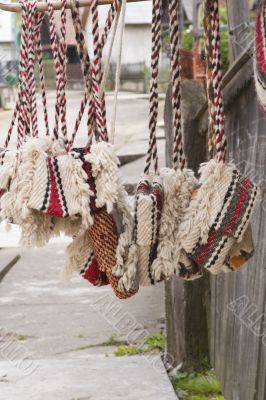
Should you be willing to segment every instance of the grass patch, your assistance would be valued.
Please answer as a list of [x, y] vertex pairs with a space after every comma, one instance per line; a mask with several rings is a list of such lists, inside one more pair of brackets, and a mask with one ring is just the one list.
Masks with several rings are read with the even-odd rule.
[[174, 385], [177, 390], [181, 390], [187, 393], [185, 400], [224, 400], [224, 397], [222, 396], [220, 383], [216, 377], [214, 371], [210, 370], [205, 373], [201, 374], [195, 373], [179, 373], [175, 380]]
[[11, 332], [7, 332], [3, 334], [0, 333], [0, 342], [9, 341], [24, 341], [28, 339], [37, 338], [34, 336], [26, 335], [22, 334], [18, 334]]
[[[96, 344], [86, 345], [71, 351], [79, 351], [93, 348], [102, 347], [122, 346], [127, 345], [127, 342], [119, 340], [116, 339], [114, 335], [110, 337], [108, 341]], [[80, 338], [84, 338], [84, 336], [82, 335], [77, 336]]]
[[128, 355], [128, 356], [137, 355], [145, 353], [146, 352], [142, 349], [131, 344], [129, 345], [121, 345], [114, 351], [115, 356], [120, 357]]
[[148, 335], [145, 337], [142, 345], [135, 345], [131, 344], [123, 345], [118, 346], [118, 347], [114, 353], [117, 357], [136, 355], [147, 353], [155, 351], [163, 351], [165, 347], [166, 339], [164, 335], [158, 333], [156, 334]]

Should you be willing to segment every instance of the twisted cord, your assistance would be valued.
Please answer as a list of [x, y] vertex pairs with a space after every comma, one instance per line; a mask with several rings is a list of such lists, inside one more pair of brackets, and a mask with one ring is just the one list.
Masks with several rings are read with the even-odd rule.
[[18, 117], [17, 134], [17, 148], [19, 148], [23, 142], [25, 137], [26, 131], [28, 134], [30, 129], [29, 114], [29, 92], [26, 86], [28, 82], [27, 77], [27, 73], [28, 51], [29, 51], [28, 44], [28, 33], [29, 35], [28, 26], [28, 20], [30, 16], [31, 11], [28, 4], [21, 0], [20, 2], [22, 9], [21, 36], [20, 51], [19, 74], [18, 97], [12, 117], [10, 125], [5, 142], [4, 147], [7, 148], [10, 141], [17, 117]]
[[155, 173], [158, 174], [158, 157], [156, 135], [156, 131], [158, 115], [158, 107], [159, 103], [158, 98], [158, 82], [159, 64], [159, 60], [161, 45], [161, 0], [153, 0], [152, 19], [152, 39], [151, 62], [151, 71], [150, 94], [150, 98], [149, 102], [150, 106], [149, 117], [149, 129], [150, 133], [149, 142], [149, 146], [146, 159], [146, 165], [144, 171], [145, 175], [149, 173], [151, 165], [151, 161], [153, 160]]
[[216, 134], [215, 130], [216, 120], [215, 111], [214, 98], [213, 83], [211, 78], [212, 74], [212, 47], [211, 38], [212, 34], [211, 29], [212, 29], [211, 22], [212, 17], [211, 15], [211, 11], [206, 1], [205, 5], [204, 28], [205, 48], [206, 58], [207, 80], [207, 89], [208, 105], [209, 113], [208, 136], [208, 150], [210, 159], [214, 158], [215, 154], [216, 145], [215, 144], [216, 140], [215, 138]]
[[48, 7], [49, 29], [50, 35], [51, 45], [54, 61], [56, 73], [56, 95], [55, 116], [55, 120], [53, 132], [53, 136], [58, 140], [59, 123], [60, 115], [62, 112], [61, 121], [62, 133], [64, 141], [66, 148], [68, 143], [67, 137], [66, 124], [66, 99], [65, 95], [66, 77], [66, 44], [65, 39], [66, 31], [65, 27], [66, 21], [66, 0], [62, 1], [61, 20], [61, 27], [60, 29], [62, 38], [59, 41], [56, 34], [56, 29], [54, 15], [54, 11], [53, 6], [50, 0], [47, 0]]
[[218, 156], [219, 161], [225, 161], [227, 144], [225, 134], [225, 119], [223, 98], [222, 89], [222, 80], [223, 76], [222, 71], [221, 46], [220, 32], [219, 19], [219, 7], [218, 0], [213, 2], [213, 8], [212, 29], [213, 35], [212, 42], [213, 40], [212, 46], [214, 54], [213, 55], [213, 67], [212, 71], [214, 86], [215, 100], [217, 123], [218, 128], [216, 136], [216, 144]]
[[181, 119], [181, 70], [180, 57], [179, 36], [179, 32], [178, 13], [177, 6], [180, 7], [180, 2], [175, 0], [169, 0], [170, 31], [171, 67], [172, 93], [173, 124], [173, 135], [174, 139], [173, 154], [173, 166], [176, 170], [179, 166], [182, 170], [186, 164], [186, 160], [183, 148], [182, 128]]
[[222, 72], [221, 49], [219, 22], [219, 7], [218, 0], [205, 0], [205, 15], [204, 19], [205, 23], [206, 48], [208, 71], [207, 76], [207, 80], [209, 103], [210, 122], [211, 124], [209, 131], [212, 136], [210, 140], [209, 149], [211, 157], [214, 151], [214, 142], [218, 161], [226, 161], [227, 143], [225, 135], [225, 119], [223, 99], [222, 88]]
[[28, 57], [28, 21], [30, 9], [23, 0], [19, 0], [22, 8], [22, 14], [21, 37], [20, 55], [19, 76], [19, 88], [20, 86], [19, 94], [18, 117], [18, 128], [17, 147], [19, 148], [23, 142], [26, 136], [30, 134], [30, 121], [29, 117], [30, 113], [29, 102], [29, 92], [27, 89], [27, 79]]
[[[92, 85], [92, 78], [90, 60], [87, 48], [82, 30], [82, 26], [79, 13], [79, 0], [72, 0], [72, 5], [71, 9], [73, 22], [75, 30], [77, 45], [81, 62], [82, 70], [85, 82], [85, 90], [73, 131], [72, 135], [71, 144], [73, 144], [75, 138], [81, 122], [87, 103], [89, 102], [87, 123], [89, 142], [91, 142], [95, 129], [95, 115], [93, 101], [91, 97]], [[102, 51], [106, 43], [110, 31], [117, 16], [121, 0], [114, 0], [110, 6], [105, 24], [104, 30], [102, 34], [100, 42], [101, 44], [100, 61], [102, 57]], [[100, 95], [103, 121], [105, 132], [105, 139], [107, 142], [106, 114], [106, 110], [104, 94], [100, 90]], [[100, 82], [103, 78], [103, 75], [101, 75]]]
[[99, 27], [98, 4], [98, 0], [93, 0], [91, 9], [92, 13], [92, 29], [93, 39], [94, 55], [94, 59], [92, 65], [92, 88], [93, 98], [92, 103], [94, 108], [96, 124], [97, 128], [97, 133], [96, 140], [105, 140], [106, 135], [105, 132], [104, 122], [102, 114], [102, 103], [99, 96], [100, 92], [100, 87], [101, 69], [100, 65], [101, 61], [101, 49], [99, 33]]
[[47, 101], [45, 85], [45, 76], [44, 72], [42, 50], [41, 37], [40, 26], [43, 20], [43, 16], [39, 13], [37, 17], [38, 19], [36, 26], [34, 41], [35, 41], [36, 52], [37, 56], [39, 73], [40, 83], [41, 92], [42, 96], [42, 100], [44, 117], [44, 120], [46, 132], [47, 137], [49, 134], [49, 124], [47, 106]]
[[[81, 19], [79, 13], [79, 0], [72, 0], [71, 5], [71, 11], [77, 45], [78, 50], [81, 63], [81, 67], [85, 83], [85, 89], [83, 98], [82, 98], [77, 119], [76, 120], [70, 143], [71, 147], [72, 146], [79, 128], [81, 120], [85, 110], [88, 101], [90, 97], [91, 89], [92, 76], [91, 67], [90, 57], [89, 56], [87, 47], [82, 29]], [[88, 132], [90, 132], [89, 137], [91, 136], [92, 132], [88, 127]]]
[[55, 116], [55, 120], [53, 132], [53, 136], [57, 139], [58, 139], [58, 135], [59, 119], [60, 113], [59, 106], [61, 95], [60, 90], [61, 86], [60, 79], [61, 72], [60, 67], [60, 62], [58, 48], [58, 43], [56, 35], [56, 31], [54, 15], [54, 10], [51, 1], [47, 0], [48, 8], [49, 30], [50, 36], [51, 46], [54, 62], [56, 74], [56, 93]]
[[60, 48], [61, 66], [62, 82], [61, 99], [60, 103], [61, 121], [61, 127], [65, 145], [67, 148], [68, 144], [67, 126], [66, 119], [66, 93], [67, 75], [66, 71], [67, 65], [67, 55], [66, 32], [66, 9], [67, 1], [63, 0], [61, 2], [61, 25], [60, 29], [61, 33]]
[[35, 49], [34, 42], [35, 28], [34, 24], [37, 22], [36, 17], [37, 5], [36, 0], [26, 0], [26, 4], [28, 4], [29, 9], [28, 28], [29, 32], [28, 37], [28, 61], [27, 76], [29, 88], [29, 102], [30, 114], [29, 114], [31, 122], [32, 134], [33, 138], [38, 136], [38, 127], [37, 106], [36, 91], [35, 72], [34, 68], [35, 62]]

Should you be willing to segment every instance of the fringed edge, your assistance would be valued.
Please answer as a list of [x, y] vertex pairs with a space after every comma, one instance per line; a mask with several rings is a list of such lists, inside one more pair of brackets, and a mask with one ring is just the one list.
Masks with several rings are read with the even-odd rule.
[[151, 268], [155, 281], [160, 281], [163, 279], [167, 279], [178, 272], [178, 264], [181, 252], [181, 245], [176, 236], [176, 232], [178, 232], [179, 226], [185, 211], [190, 201], [192, 192], [197, 182], [193, 172], [189, 170], [180, 171], [180, 170], [176, 171], [172, 169], [163, 169], [160, 174], [164, 191], [164, 201], [161, 220], [159, 236], [159, 243], [157, 253], [157, 257], [154, 261]]
[[82, 221], [82, 229], [86, 229], [93, 224], [93, 219], [91, 211], [90, 202], [90, 197], [95, 195], [90, 189], [90, 187], [87, 181], [87, 175], [85, 171], [82, 166], [82, 161], [79, 159], [73, 158], [73, 166], [74, 164], [73, 173], [73, 180], [75, 184], [74, 187], [77, 188], [76, 200], [79, 205], [80, 213]]
[[127, 195], [121, 183], [117, 204], [118, 211], [122, 213], [122, 231], [119, 236], [118, 244], [116, 254], [116, 264], [112, 271], [115, 276], [120, 277], [124, 274], [125, 270], [125, 262], [127, 258], [132, 240], [133, 232], [133, 219], [131, 215], [131, 209], [127, 201]]
[[101, 142], [91, 146], [91, 151], [85, 156], [85, 160], [91, 163], [92, 167], [92, 173], [95, 180], [96, 190], [97, 194], [96, 201], [96, 206], [99, 208], [106, 207], [108, 213], [112, 213], [114, 204], [118, 201], [119, 193], [119, 182], [118, 169], [119, 161], [117, 157], [114, 152], [113, 146], [105, 142]]
[[138, 247], [137, 245], [133, 243], [129, 248], [128, 257], [127, 261], [125, 265], [125, 270], [122, 277], [119, 280], [118, 287], [121, 292], [128, 292], [137, 288], [138, 287], [137, 278], [138, 253]]
[[[63, 272], [63, 277], [65, 280], [69, 280], [71, 276], [75, 273], [79, 273], [85, 265], [87, 260], [89, 260], [93, 252], [92, 246], [91, 246], [88, 233], [87, 231], [78, 236], [67, 246], [66, 253], [67, 258]], [[81, 256], [84, 252], [86, 255], [82, 257], [82, 261]]]
[[[191, 200], [184, 214], [183, 220], [180, 225], [179, 233], [178, 237], [182, 246], [189, 252], [200, 237], [204, 244], [208, 238], [208, 233], [213, 221], [211, 218], [211, 209], [212, 205], [211, 202], [212, 198], [215, 193], [219, 195], [220, 189], [220, 184], [219, 186], [220, 179], [224, 170], [229, 167], [233, 172], [234, 166], [231, 164], [226, 164], [213, 160], [211, 160], [207, 163], [202, 164], [199, 171], [200, 173], [199, 188], [194, 196]], [[223, 198], [220, 196], [222, 205]]]

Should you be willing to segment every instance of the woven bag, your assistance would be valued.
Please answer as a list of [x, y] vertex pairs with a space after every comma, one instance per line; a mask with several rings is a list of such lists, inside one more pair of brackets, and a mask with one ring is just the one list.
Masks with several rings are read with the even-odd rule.
[[81, 275], [87, 281], [95, 286], [103, 286], [109, 284], [107, 276], [105, 272], [100, 271], [99, 266], [95, 257], [93, 253], [90, 240], [89, 234], [87, 231], [82, 234], [74, 238], [71, 244], [67, 248], [67, 262], [65, 267], [65, 271], [66, 277], [75, 272]]
[[113, 269], [115, 266], [117, 261], [116, 256], [116, 250], [118, 246], [118, 234], [116, 225], [114, 221], [113, 217], [104, 210], [102, 210], [94, 215], [94, 222], [93, 226], [89, 229], [89, 235], [93, 248], [94, 253], [98, 263], [100, 271], [106, 273], [108, 279], [116, 296], [121, 299], [126, 299], [130, 297], [135, 294], [138, 290], [138, 288], [132, 289], [127, 292], [125, 291], [120, 291], [118, 285], [118, 279], [113, 273]]
[[169, 0], [170, 52], [171, 65], [170, 72], [172, 87], [173, 139], [172, 169], [166, 168], [160, 170], [160, 177], [163, 188], [164, 196], [159, 232], [157, 254], [151, 266], [151, 272], [155, 281], [160, 281], [174, 276], [188, 280], [192, 280], [202, 276], [202, 271], [195, 263], [193, 266], [183, 250], [177, 237], [179, 226], [185, 211], [190, 201], [192, 193], [196, 185], [197, 181], [192, 171], [187, 169], [183, 147], [181, 109], [181, 72], [180, 59], [178, 14], [179, 4], [175, 0]]
[[[134, 229], [132, 241], [122, 275], [119, 282], [120, 290], [129, 290], [138, 284], [141, 286], [148, 286], [154, 284], [154, 280], [151, 271], [151, 265], [157, 254], [158, 238], [162, 206], [163, 206], [163, 189], [160, 180], [158, 165], [158, 160], [156, 132], [158, 113], [158, 83], [159, 61], [161, 45], [161, 15], [162, 9], [160, 0], [154, 0], [152, 8], [152, 43], [151, 66], [150, 98], [149, 105], [149, 131], [150, 133], [148, 150], [146, 158], [146, 165], [144, 170], [144, 174], [137, 187], [135, 195]], [[154, 168], [154, 174], [150, 171], [152, 163]]]
[[[127, 196], [121, 182], [118, 170], [119, 161], [116, 156], [112, 145], [107, 142], [106, 115], [104, 97], [100, 95], [100, 86], [102, 77], [101, 64], [102, 49], [106, 40], [108, 31], [110, 31], [112, 23], [116, 17], [119, 9], [119, 1], [115, 1], [111, 4], [101, 42], [99, 41], [98, 12], [97, 0], [92, 3], [93, 29], [94, 60], [90, 61], [87, 48], [81, 26], [78, 6], [78, 2], [72, 0], [72, 15], [85, 83], [85, 95], [82, 101], [71, 142], [72, 147], [86, 103], [89, 102], [88, 119], [88, 146], [84, 149], [72, 149], [70, 153], [83, 162], [82, 166], [87, 176], [87, 183], [94, 195], [89, 198], [93, 221], [84, 233], [79, 232], [71, 245], [66, 270], [80, 269], [81, 264], [84, 277], [91, 273], [90, 281], [97, 277], [96, 282], [102, 284], [110, 283], [117, 297], [126, 299], [135, 294], [136, 290], [126, 293], [121, 293], [118, 289], [118, 278], [114, 275], [113, 269], [118, 274], [124, 262], [132, 235], [132, 220], [127, 202]], [[83, 258], [76, 268], [76, 261], [71, 268], [72, 260], [79, 260], [78, 247], [73, 242], [82, 241], [85, 236], [84, 254], [87, 245], [87, 253], [93, 252], [94, 256], [87, 269], [86, 265], [88, 258]], [[94, 136], [97, 143], [91, 143]], [[104, 236], [108, 231], [108, 237]], [[119, 232], [117, 226], [120, 226]]]
[[243, 176], [232, 163], [225, 163], [227, 146], [224, 130], [224, 114], [221, 84], [222, 76], [221, 67], [218, 2], [214, 0], [205, 0], [205, 26], [207, 63], [208, 71], [207, 75], [208, 83], [209, 109], [210, 120], [209, 129], [209, 154], [216, 157], [200, 167], [199, 187], [194, 194], [179, 229], [178, 239], [187, 256], [191, 261], [215, 274], [225, 271], [237, 269], [249, 259], [254, 254], [251, 235], [245, 235], [258, 197], [258, 189], [248, 178]]
[[[48, 235], [51, 230], [51, 226], [50, 221], [44, 221], [44, 219], [28, 208], [28, 199], [31, 193], [34, 167], [37, 153], [47, 147], [47, 143], [38, 137], [37, 105], [36, 98], [36, 85], [34, 71], [35, 54], [37, 54], [38, 66], [39, 67], [44, 118], [47, 136], [49, 131], [47, 107], [43, 69], [41, 41], [40, 38], [40, 29], [43, 18], [43, 14], [37, 13], [37, 5], [36, 1], [30, 0], [20, 1], [22, 8], [22, 27], [19, 70], [19, 84], [18, 97], [5, 143], [4, 150], [1, 154], [0, 184], [2, 194], [1, 201], [1, 218], [20, 225], [22, 229], [22, 235], [21, 240], [23, 245], [33, 241], [38, 245], [42, 240], [42, 236]], [[12, 131], [17, 120], [17, 151], [9, 150]], [[30, 142], [34, 142], [30, 151]]]

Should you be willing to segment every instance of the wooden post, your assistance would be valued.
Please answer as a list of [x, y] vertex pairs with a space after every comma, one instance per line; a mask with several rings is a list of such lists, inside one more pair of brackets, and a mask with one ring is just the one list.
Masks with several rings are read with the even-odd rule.
[[250, 28], [249, 13], [249, 7], [248, 0], [227, 0], [228, 24], [229, 31], [230, 35], [230, 59], [232, 63], [249, 45], [251, 40], [253, 40], [253, 35]]

